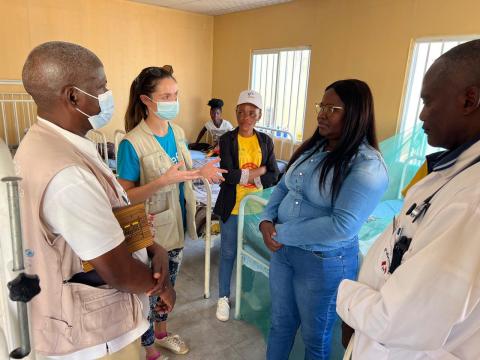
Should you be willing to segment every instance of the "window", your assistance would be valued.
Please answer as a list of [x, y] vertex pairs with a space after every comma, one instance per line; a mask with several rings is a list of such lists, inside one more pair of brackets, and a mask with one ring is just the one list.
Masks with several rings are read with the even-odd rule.
[[405, 161], [409, 159], [417, 159], [423, 161], [424, 155], [439, 150], [428, 145], [425, 134], [423, 133], [421, 121], [419, 119], [419, 115], [423, 107], [420, 95], [423, 78], [427, 70], [438, 57], [457, 45], [477, 37], [464, 37], [462, 38], [439, 39], [433, 40], [417, 40], [414, 47], [409, 72], [408, 80], [399, 131], [402, 138], [402, 143], [406, 143], [410, 142], [410, 146], [403, 146], [399, 158], [400, 161]]
[[264, 108], [262, 118], [259, 124], [261, 126], [287, 131], [291, 133], [295, 141], [302, 141], [304, 125], [307, 94], [309, 67], [311, 50], [307, 48], [296, 48], [294, 49], [279, 49], [254, 51], [252, 55], [251, 84], [251, 89], [258, 91], [263, 96]]

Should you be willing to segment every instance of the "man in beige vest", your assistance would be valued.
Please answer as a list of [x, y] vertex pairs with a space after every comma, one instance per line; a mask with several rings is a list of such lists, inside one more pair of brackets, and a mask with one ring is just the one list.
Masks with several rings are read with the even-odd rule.
[[[20, 145], [15, 160], [18, 172], [23, 179], [21, 185], [21, 201], [27, 271], [39, 274], [42, 292], [31, 301], [31, 330], [36, 352], [50, 359], [80, 359], [117, 358], [140, 359], [141, 354], [136, 340], [147, 330], [148, 324], [142, 312], [141, 300], [147, 294], [158, 294], [163, 301], [165, 310], [171, 310], [175, 301], [175, 294], [168, 281], [168, 260], [165, 252], [158, 244], [129, 254], [122, 231], [111, 209], [128, 205], [128, 199], [112, 173], [100, 158], [94, 145], [84, 136], [90, 129], [103, 127], [110, 120], [114, 108], [112, 93], [108, 91], [103, 65], [96, 55], [79, 45], [63, 42], [47, 42], [33, 49], [25, 63], [22, 76], [25, 88], [35, 101], [38, 111], [38, 121], [32, 126]], [[96, 270], [87, 273], [83, 271], [82, 260], [90, 262]], [[147, 265], [150, 257], [151, 268]]]

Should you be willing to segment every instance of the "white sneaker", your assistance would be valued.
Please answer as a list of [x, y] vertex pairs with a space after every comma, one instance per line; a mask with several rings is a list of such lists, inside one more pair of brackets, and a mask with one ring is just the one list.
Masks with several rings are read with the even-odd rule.
[[155, 343], [159, 346], [172, 352], [176, 354], [180, 354], [181, 355], [185, 354], [189, 352], [189, 349], [184, 340], [178, 335], [174, 335], [169, 333], [167, 336], [161, 339], [155, 339]]
[[229, 320], [230, 305], [227, 297], [223, 297], [219, 299], [218, 300], [216, 314], [217, 319], [224, 322]]

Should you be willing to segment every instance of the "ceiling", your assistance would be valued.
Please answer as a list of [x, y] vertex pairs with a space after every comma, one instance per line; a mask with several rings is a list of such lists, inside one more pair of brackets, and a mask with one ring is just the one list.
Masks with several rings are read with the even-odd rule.
[[186, 11], [210, 15], [220, 15], [252, 9], [267, 6], [289, 2], [293, 0], [132, 0], [134, 1], [165, 7]]

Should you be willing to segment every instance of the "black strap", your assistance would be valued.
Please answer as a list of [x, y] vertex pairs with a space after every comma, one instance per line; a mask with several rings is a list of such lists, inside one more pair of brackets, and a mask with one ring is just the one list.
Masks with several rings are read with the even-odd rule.
[[[420, 216], [425, 214], [430, 206], [430, 203], [434, 196], [442, 189], [452, 180], [461, 173], [479, 162], [480, 162], [480, 156], [478, 156], [463, 168], [455, 174], [446, 182], [433, 193], [425, 199], [419, 207], [418, 207], [416, 203], [412, 204], [412, 206], [407, 210], [406, 215], [412, 215], [414, 218], [413, 222], [415, 222]], [[419, 208], [417, 211], [417, 207]]]
[[[479, 162], [480, 162], [480, 156], [478, 156], [466, 166], [459, 171], [433, 193], [424, 200], [420, 206], [415, 203], [407, 210], [406, 215], [410, 215], [414, 218], [413, 222], [425, 214], [428, 210], [431, 204], [431, 201], [437, 193], [449, 183], [453, 179], [461, 173]], [[404, 255], [408, 250], [411, 243], [412, 239], [405, 236], [401, 236], [399, 240], [395, 243], [392, 256], [392, 261], [389, 270], [391, 274], [400, 266]]]
[[389, 273], [393, 274], [393, 273], [401, 264], [402, 259], [407, 250], [408, 250], [411, 243], [412, 239], [405, 236], [401, 236], [399, 240], [396, 243], [393, 250], [392, 259], [389, 270]]

